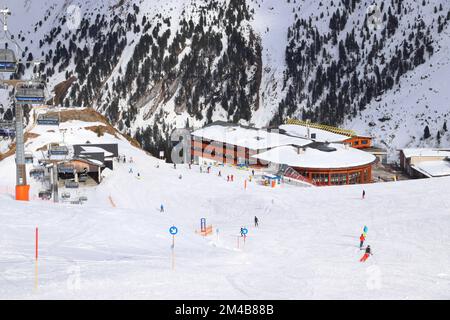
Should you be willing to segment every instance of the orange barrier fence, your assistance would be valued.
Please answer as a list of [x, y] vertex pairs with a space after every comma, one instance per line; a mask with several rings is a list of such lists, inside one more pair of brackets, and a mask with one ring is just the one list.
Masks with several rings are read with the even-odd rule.
[[205, 227], [205, 230], [201, 230], [201, 231], [196, 230], [195, 233], [199, 234], [203, 236], [208, 236], [213, 234], [213, 227], [212, 225]]

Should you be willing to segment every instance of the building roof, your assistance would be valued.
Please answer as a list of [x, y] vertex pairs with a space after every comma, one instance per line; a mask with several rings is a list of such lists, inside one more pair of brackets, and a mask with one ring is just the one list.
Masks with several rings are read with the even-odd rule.
[[223, 123], [213, 123], [213, 124], [193, 132], [192, 135], [199, 138], [221, 142], [228, 144], [246, 148], [253, 150], [262, 150], [281, 146], [290, 145], [304, 146], [313, 142], [312, 141], [304, 138], [294, 137], [276, 132], [271, 132], [264, 130]]
[[377, 158], [372, 154], [339, 144], [328, 144], [329, 151], [322, 151], [316, 148], [306, 147], [303, 152], [299, 152], [298, 148], [291, 146], [282, 146], [254, 156], [253, 157], [264, 161], [291, 166], [293, 167], [317, 169], [330, 169], [349, 168], [372, 164]]
[[[310, 134], [316, 134], [315, 141], [324, 142], [342, 142], [347, 140], [351, 138], [351, 137], [316, 128], [309, 127]], [[285, 131], [288, 134], [292, 136], [300, 137], [308, 139], [308, 127], [300, 125], [285, 124], [287, 125], [280, 125], [280, 129]]]
[[82, 150], [81, 154], [90, 153], [103, 153], [105, 157], [110, 157], [114, 156], [113, 153], [109, 152], [106, 150], [100, 147], [90, 146], [81, 146]]
[[408, 149], [403, 149], [401, 150], [406, 158], [417, 157], [450, 157], [450, 149], [446, 149], [424, 148], [406, 148]]
[[440, 160], [438, 161], [424, 161], [414, 165], [411, 167], [413, 168], [420, 172], [429, 177], [435, 177], [450, 176], [450, 161]]
[[65, 164], [70, 163], [74, 161], [78, 161], [86, 163], [92, 165], [100, 167], [104, 167], [104, 163], [100, 161], [95, 159], [85, 158], [74, 158], [72, 159], [68, 159], [64, 162], [61, 164]]

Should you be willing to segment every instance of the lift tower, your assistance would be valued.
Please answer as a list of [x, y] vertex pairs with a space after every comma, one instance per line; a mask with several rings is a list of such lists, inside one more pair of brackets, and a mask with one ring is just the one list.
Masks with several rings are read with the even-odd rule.
[[[1, 83], [15, 87], [15, 96], [13, 106], [15, 110], [16, 148], [16, 200], [23, 201], [28, 201], [30, 187], [27, 183], [25, 157], [23, 117], [23, 109], [22, 105], [31, 101], [31, 103], [44, 100], [43, 92], [40, 88], [41, 84], [33, 82], [26, 83], [24, 80], [0, 80]], [[0, 73], [16, 73], [19, 62], [16, 57], [16, 53], [8, 47], [8, 42], [3, 42], [4, 46], [0, 48]], [[9, 41], [15, 43], [18, 49], [20, 47], [11, 35], [8, 29], [7, 19], [11, 15], [11, 11], [6, 8], [0, 10], [0, 16], [2, 16], [3, 32], [3, 39], [8, 38]]]
[[15, 115], [16, 137], [16, 200], [27, 201], [29, 200], [29, 191], [30, 187], [27, 183], [26, 174], [25, 153], [24, 146], [24, 139], [23, 116], [23, 110], [22, 105], [14, 103], [15, 107]]

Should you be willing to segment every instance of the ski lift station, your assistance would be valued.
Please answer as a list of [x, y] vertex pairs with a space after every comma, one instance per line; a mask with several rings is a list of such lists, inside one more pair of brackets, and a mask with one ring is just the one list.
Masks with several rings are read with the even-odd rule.
[[259, 129], [222, 122], [216, 122], [191, 133], [191, 155], [194, 163], [211, 162], [239, 166], [245, 166], [255, 168], [273, 168], [279, 175], [289, 179], [296, 180], [318, 186], [324, 186], [350, 184], [360, 184], [372, 182], [372, 167], [378, 159], [371, 152], [363, 151], [371, 149], [371, 137], [359, 136], [355, 133], [334, 128], [334, 132], [330, 131], [329, 127], [311, 127], [301, 124], [286, 124], [275, 130], [269, 130]]
[[53, 143], [46, 146], [46, 153], [42, 149], [40, 154], [36, 151], [34, 155], [28, 152], [25, 154], [30, 154], [31, 162], [26, 162], [34, 165], [29, 172], [29, 176], [41, 184], [42, 193], [38, 196], [43, 199], [50, 199], [54, 196], [54, 201], [58, 203], [58, 190], [62, 187], [65, 194], [70, 194], [69, 190], [78, 189], [84, 187], [94, 187], [102, 182], [102, 174], [105, 169], [113, 170], [113, 164], [115, 159], [119, 158], [118, 148], [118, 144], [92, 144], [62, 145], [57, 143]]

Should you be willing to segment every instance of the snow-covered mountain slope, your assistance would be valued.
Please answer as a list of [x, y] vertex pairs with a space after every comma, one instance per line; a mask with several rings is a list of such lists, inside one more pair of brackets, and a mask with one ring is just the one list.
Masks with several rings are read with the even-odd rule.
[[[450, 147], [450, 136], [446, 128], [450, 119], [450, 92], [447, 79], [450, 72], [450, 42], [442, 40], [443, 46], [438, 48], [436, 53], [429, 61], [401, 79], [398, 88], [389, 92], [380, 101], [374, 101], [354, 119], [348, 120], [344, 126], [359, 131], [366, 132], [376, 138], [376, 143], [390, 150], [393, 159], [396, 154], [396, 150], [406, 147], [420, 146], [445, 147]], [[427, 125], [430, 131], [430, 137], [424, 139], [424, 131]], [[446, 31], [442, 36], [450, 40], [450, 32]]]
[[[357, 128], [361, 133], [374, 134], [377, 140], [386, 142], [391, 150], [411, 145], [436, 145], [437, 139], [431, 138], [420, 141], [426, 121], [434, 137], [448, 109], [448, 97], [441, 91], [433, 98], [441, 83], [441, 75], [448, 65], [450, 6], [447, 0], [399, 0], [375, 2], [380, 10], [381, 20], [376, 31], [367, 26], [368, 9], [374, 2], [366, 0], [322, 1], [298, 0], [181, 0], [168, 2], [148, 0], [69, 1], [5, 0], [14, 13], [9, 19], [11, 30], [24, 51], [24, 60], [41, 59], [45, 61], [41, 68], [50, 89], [68, 78], [73, 82], [67, 91], [57, 92], [55, 102], [64, 106], [92, 106], [109, 118], [116, 128], [135, 137], [153, 154], [169, 147], [169, 135], [174, 128], [188, 126], [198, 127], [215, 120], [225, 120], [260, 126], [283, 123], [288, 117], [297, 117], [330, 124]], [[421, 128], [396, 134], [386, 128], [395, 129], [401, 121], [411, 128]], [[449, 134], [442, 130], [441, 146], [447, 146]], [[8, 103], [2, 99], [4, 106], [2, 116], [10, 119], [11, 113], [6, 113]], [[418, 91], [425, 79], [428, 84], [426, 90]], [[31, 68], [22, 77], [30, 77]], [[434, 108], [438, 111], [429, 113]]]
[[[174, 166], [161, 162], [129, 144], [126, 139], [106, 133], [100, 140], [88, 127], [99, 123], [71, 121], [62, 123], [60, 128], [40, 126], [31, 129], [35, 135], [27, 141], [27, 150], [36, 150], [48, 143], [64, 140], [68, 143], [100, 142], [118, 142], [120, 154], [133, 158], [133, 163], [114, 163], [115, 169], [106, 176], [102, 184], [96, 187], [83, 187], [76, 194], [89, 197], [84, 206], [51, 203], [34, 199], [28, 203], [15, 203], [10, 193], [14, 186], [14, 155], [0, 162], [0, 297], [5, 299], [72, 298], [177, 299], [443, 299], [450, 299], [450, 237], [449, 200], [441, 192], [450, 182], [450, 178], [419, 180], [365, 185], [366, 199], [361, 199], [362, 186], [318, 188], [302, 188], [286, 185], [273, 189], [251, 182], [244, 190], [244, 180], [249, 173], [229, 167], [213, 167], [210, 174], [200, 172], [199, 167]], [[367, 242], [372, 248], [373, 254], [366, 263], [360, 263], [359, 236], [364, 225], [368, 226]], [[40, 242], [38, 272], [38, 290], [35, 290], [34, 232], [39, 226]], [[195, 233], [200, 227], [201, 217], [213, 226], [214, 234], [205, 238]], [[175, 241], [175, 269], [172, 270], [171, 236], [168, 229], [174, 225], [180, 229]], [[241, 226], [248, 226], [249, 234], [245, 242], [238, 235]], [[253, 227], [254, 215], [260, 219], [260, 228]], [[33, 181], [31, 193], [34, 197], [39, 186]], [[226, 182], [226, 175], [235, 175], [234, 182]], [[161, 204], [166, 208], [164, 214], [158, 210]]]

